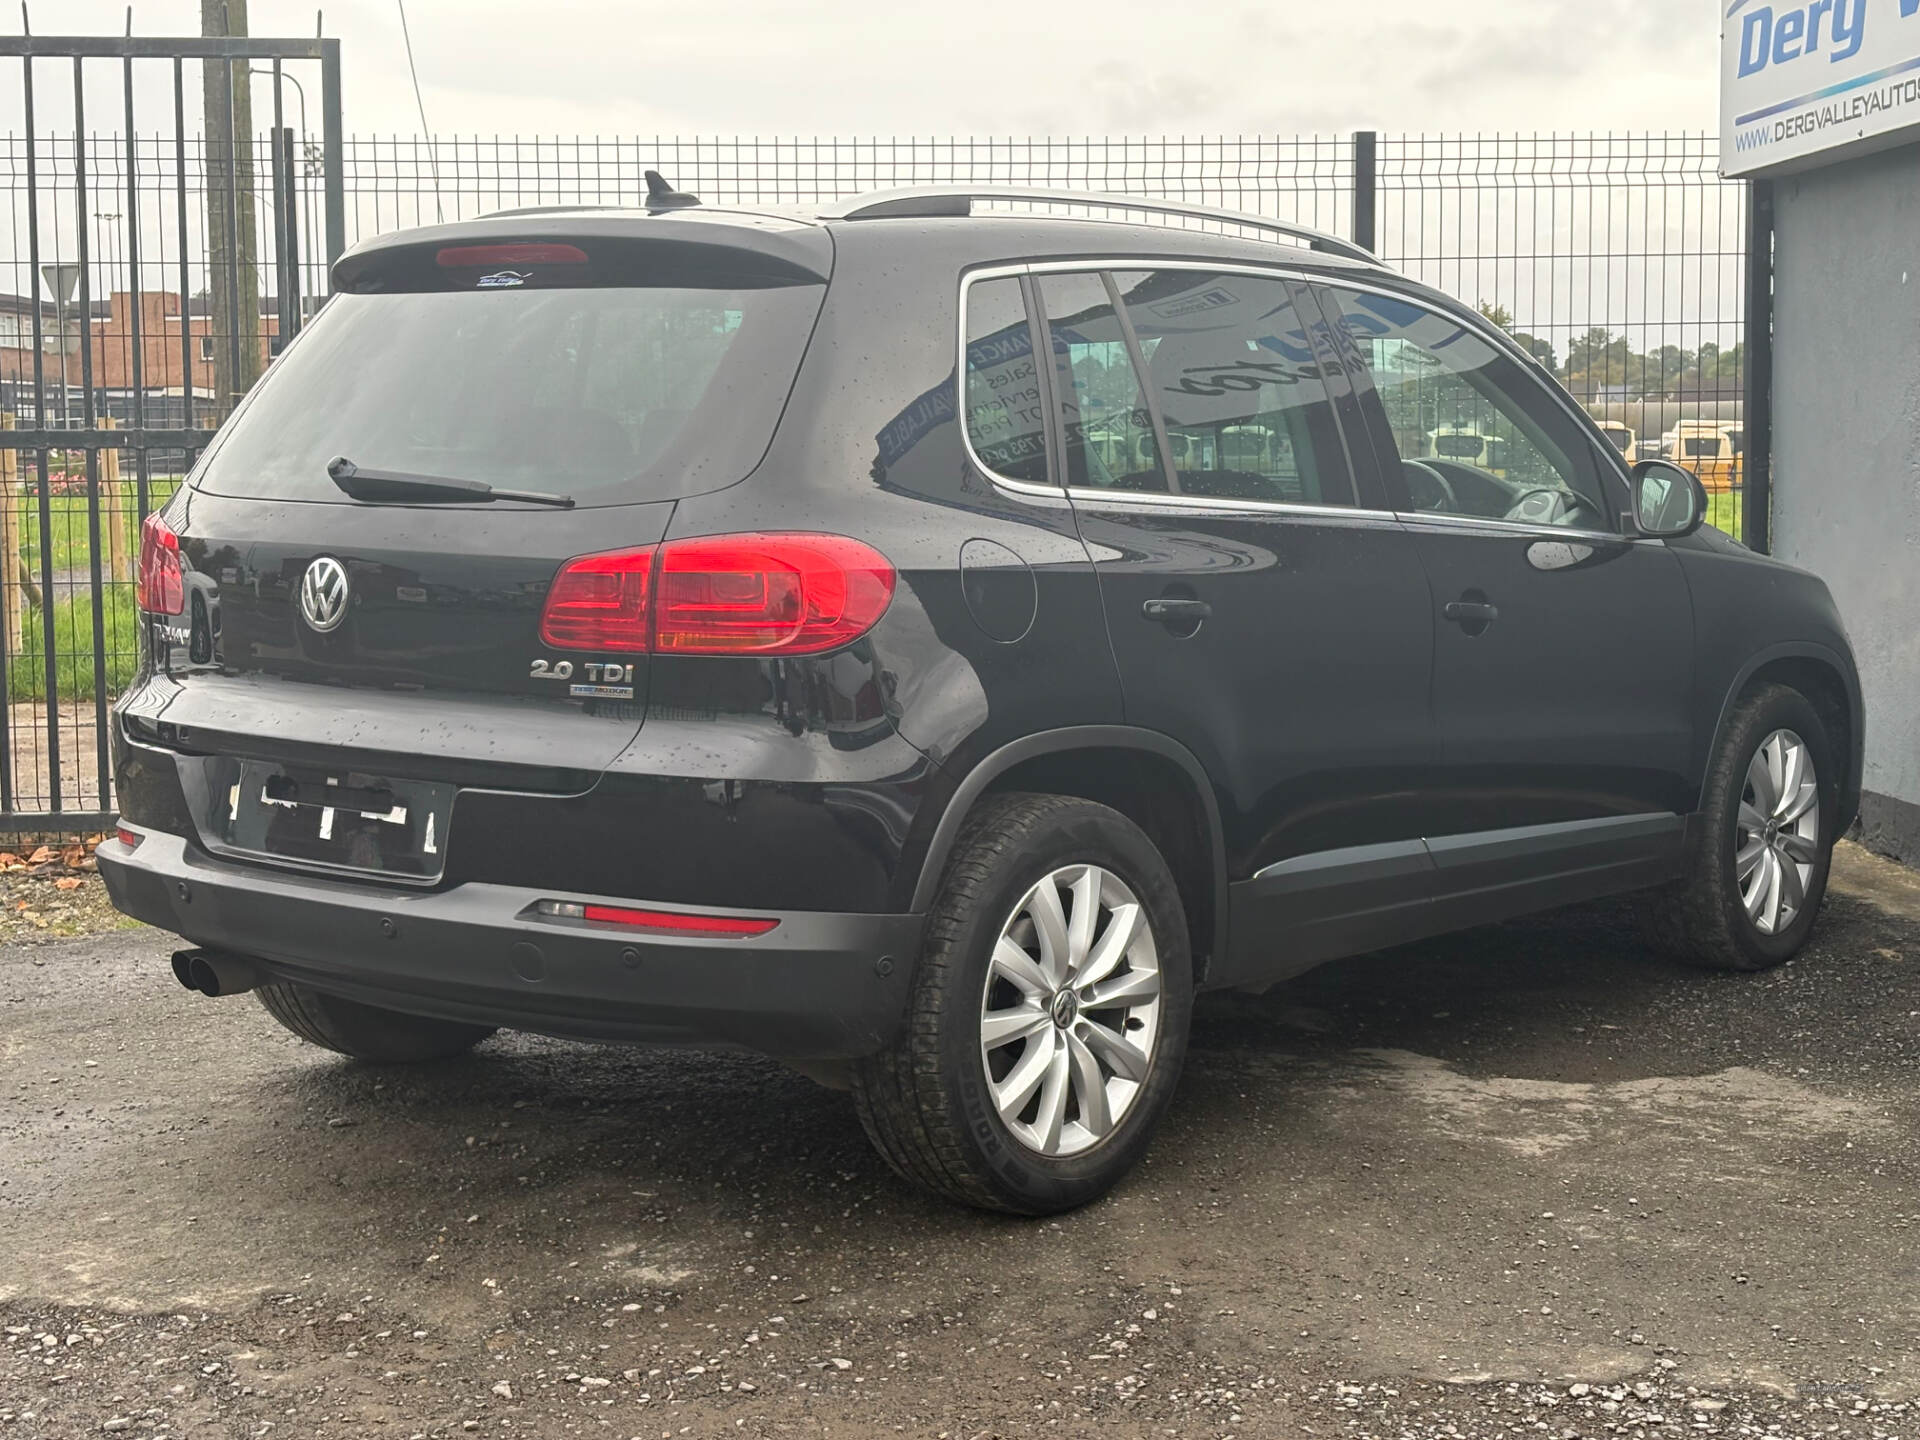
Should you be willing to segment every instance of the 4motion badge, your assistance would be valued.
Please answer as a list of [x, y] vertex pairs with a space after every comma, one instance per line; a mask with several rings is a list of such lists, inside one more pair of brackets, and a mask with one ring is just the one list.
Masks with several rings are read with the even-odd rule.
[[536, 659], [531, 662], [529, 678], [568, 682], [570, 697], [632, 700], [635, 665], [621, 662], [587, 662], [577, 667], [582, 681], [574, 682], [575, 663], [568, 660], [550, 662], [544, 659]]

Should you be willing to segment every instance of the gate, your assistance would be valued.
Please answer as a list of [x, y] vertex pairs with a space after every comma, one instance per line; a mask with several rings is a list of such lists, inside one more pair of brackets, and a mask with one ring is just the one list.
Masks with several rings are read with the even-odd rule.
[[[24, 36], [0, 38], [0, 56], [20, 57], [22, 87], [7, 146], [14, 246], [10, 294], [0, 293], [0, 805], [0, 832], [101, 830], [112, 822], [108, 705], [134, 669], [138, 644], [134, 588], [140, 522], [171, 496], [234, 403], [325, 296], [325, 269], [345, 246], [339, 41], [324, 39]], [[104, 135], [89, 133], [87, 103], [117, 60], [120, 101]], [[308, 129], [307, 86], [318, 68], [319, 133]], [[271, 126], [254, 124], [256, 88], [271, 107]], [[196, 89], [204, 132], [192, 136], [187, 122]]]

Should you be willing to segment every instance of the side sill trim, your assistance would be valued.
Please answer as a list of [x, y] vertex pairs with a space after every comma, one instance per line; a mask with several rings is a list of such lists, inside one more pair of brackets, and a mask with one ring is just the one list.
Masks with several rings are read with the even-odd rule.
[[1250, 878], [1266, 893], [1279, 894], [1316, 889], [1328, 884], [1357, 883], [1555, 852], [1610, 841], [1626, 842], [1682, 833], [1685, 821], [1676, 813], [1660, 812], [1578, 820], [1342, 848], [1292, 857], [1263, 868]]
[[1626, 842], [1682, 833], [1685, 821], [1677, 813], [1661, 812], [1546, 824], [1426, 839], [1425, 844], [1438, 870], [1556, 852], [1606, 841]]
[[1383, 880], [1432, 871], [1433, 863], [1425, 841], [1416, 839], [1343, 848], [1295, 856], [1266, 867], [1252, 877], [1267, 894], [1282, 894], [1315, 890], [1327, 885]]

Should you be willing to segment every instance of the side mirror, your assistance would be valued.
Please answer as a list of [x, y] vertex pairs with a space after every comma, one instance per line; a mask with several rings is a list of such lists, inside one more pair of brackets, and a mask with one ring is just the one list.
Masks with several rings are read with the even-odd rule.
[[1710, 503], [1704, 487], [1695, 474], [1669, 462], [1655, 459], [1639, 462], [1631, 470], [1634, 527], [1640, 535], [1651, 538], [1678, 538], [1691, 534], [1705, 522]]

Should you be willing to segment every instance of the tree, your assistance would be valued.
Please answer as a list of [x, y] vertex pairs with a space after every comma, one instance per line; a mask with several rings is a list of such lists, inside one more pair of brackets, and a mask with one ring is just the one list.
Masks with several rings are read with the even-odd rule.
[[1567, 360], [1566, 383], [1569, 390], [1578, 397], [1590, 398], [1609, 390], [1625, 390], [1636, 393], [1644, 370], [1644, 359], [1638, 367], [1627, 340], [1602, 327], [1592, 327], [1571, 342]]
[[1554, 347], [1546, 340], [1516, 329], [1513, 313], [1499, 303], [1482, 300], [1477, 307], [1482, 316], [1509, 334], [1511, 338], [1545, 367], [1550, 372], [1558, 374], [1558, 362]]

